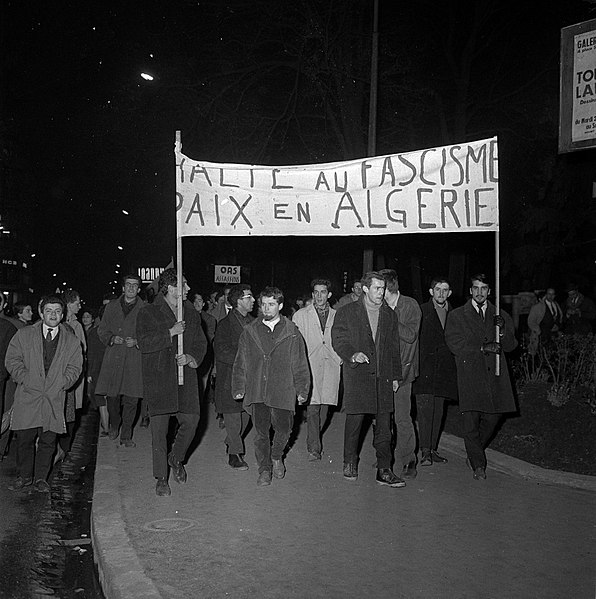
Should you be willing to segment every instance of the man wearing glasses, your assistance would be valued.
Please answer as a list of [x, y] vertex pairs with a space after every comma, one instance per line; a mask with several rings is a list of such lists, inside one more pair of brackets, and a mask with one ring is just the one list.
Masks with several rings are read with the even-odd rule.
[[124, 277], [121, 296], [107, 304], [104, 315], [98, 328], [98, 336], [106, 348], [96, 387], [96, 395], [106, 395], [109, 415], [109, 438], [115, 440], [120, 434], [120, 445], [129, 448], [136, 446], [131, 436], [139, 398], [143, 395], [143, 388], [141, 354], [137, 344], [136, 332], [137, 316], [140, 310], [146, 304], [138, 296], [142, 280], [136, 275], [132, 274]]
[[238, 342], [244, 327], [255, 319], [251, 314], [255, 301], [250, 286], [246, 284], [237, 284], [232, 287], [227, 298], [233, 309], [218, 324], [214, 340], [214, 349], [217, 375], [215, 390], [215, 398], [216, 412], [223, 415], [227, 435], [225, 441], [227, 448], [229, 466], [236, 470], [247, 470], [248, 466], [243, 457], [245, 452], [244, 448], [243, 435], [250, 417], [248, 413], [243, 410], [242, 402], [234, 399], [232, 395], [232, 370], [238, 347]]

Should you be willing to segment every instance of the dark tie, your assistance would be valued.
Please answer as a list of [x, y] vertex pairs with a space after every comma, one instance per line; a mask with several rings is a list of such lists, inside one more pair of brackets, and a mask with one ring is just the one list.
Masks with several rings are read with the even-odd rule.
[[481, 307], [479, 305], [478, 310], [478, 312], [481, 319], [484, 323], [484, 313]]
[[48, 329], [46, 337], [46, 341], [48, 342], [51, 342], [52, 340], [52, 329]]

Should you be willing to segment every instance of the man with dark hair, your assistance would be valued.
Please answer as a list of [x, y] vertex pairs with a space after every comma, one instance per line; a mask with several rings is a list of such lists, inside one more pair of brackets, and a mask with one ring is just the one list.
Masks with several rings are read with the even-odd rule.
[[243, 410], [242, 402], [236, 401], [232, 394], [232, 374], [234, 362], [238, 348], [238, 342], [243, 329], [255, 319], [251, 314], [255, 301], [249, 284], [238, 284], [231, 287], [228, 298], [232, 309], [224, 319], [220, 321], [217, 327], [214, 340], [214, 350], [216, 361], [217, 376], [215, 388], [215, 402], [216, 412], [222, 414], [227, 435], [225, 441], [227, 448], [229, 466], [236, 470], [248, 470], [248, 465], [243, 458], [245, 452], [244, 448], [243, 435], [250, 418], [247, 412]]
[[328, 299], [332, 296], [331, 283], [328, 279], [314, 279], [311, 283], [313, 303], [295, 312], [292, 319], [299, 329], [305, 339], [312, 376], [312, 386], [310, 398], [307, 408], [307, 449], [310, 461], [316, 461], [321, 459], [321, 430], [327, 418], [329, 406], [336, 406], [338, 402], [338, 392], [339, 388], [341, 359], [332, 348], [331, 331], [337, 311], [330, 307]]
[[[272, 475], [281, 480], [285, 475], [285, 466], [283, 462], [283, 455], [292, 429], [296, 400], [301, 404], [306, 401], [310, 386], [310, 373], [303, 338], [295, 324], [280, 313], [284, 299], [282, 291], [275, 287], [266, 287], [258, 297], [262, 315], [244, 328], [240, 336], [232, 376], [232, 391], [234, 399], [243, 400], [244, 409], [251, 414], [256, 432], [255, 451], [259, 472], [257, 484], [261, 486], [271, 485]], [[273, 445], [271, 447], [270, 434], [271, 427], [274, 431]]]
[[420, 466], [430, 466], [434, 463], [444, 463], [448, 460], [440, 455], [437, 451], [444, 410], [445, 399], [457, 400], [457, 381], [455, 361], [445, 341], [444, 327], [452, 309], [448, 302], [451, 292], [449, 281], [445, 278], [436, 277], [431, 281], [429, 292], [431, 299], [421, 306], [422, 317], [419, 338], [419, 353], [420, 357], [419, 374], [412, 386], [416, 401], [421, 457]]
[[393, 395], [398, 389], [402, 375], [400, 353], [399, 324], [396, 313], [384, 302], [385, 280], [380, 272], [373, 271], [366, 274], [362, 280], [363, 293], [361, 299], [343, 307], [337, 312], [332, 330], [332, 343], [334, 349], [343, 361], [343, 371], [344, 389], [343, 400], [346, 416], [344, 438], [344, 458], [343, 475], [346, 480], [355, 481], [358, 476], [358, 455], [360, 436], [365, 416], [373, 414], [376, 422], [373, 442], [377, 458], [377, 483], [394, 487], [403, 487], [407, 483], [391, 471], [391, 414], [393, 410]]
[[14, 306], [14, 313], [20, 322], [25, 326], [29, 325], [32, 321], [33, 313], [31, 304], [24, 302], [17, 302]]
[[[189, 288], [186, 278], [182, 276], [182, 288], [179, 287], [176, 269], [165, 269], [159, 279], [159, 292], [152, 304], [146, 304], [139, 312], [137, 323], [138, 344], [142, 354], [143, 378], [143, 397], [147, 400], [151, 421], [153, 468], [153, 474], [156, 479], [156, 495], [168, 496], [172, 493], [168, 483], [168, 464], [172, 469], [174, 480], [180, 484], [186, 483], [187, 475], [183, 463], [199, 422], [200, 410], [197, 369], [206, 354], [207, 342], [201, 327], [200, 317], [192, 304], [187, 299]], [[169, 455], [167, 444], [169, 423], [172, 416], [176, 418], [179, 424]], [[183, 303], [183, 320], [177, 321], [177, 307], [180, 297]], [[183, 335], [183, 354], [178, 353], [178, 335]], [[183, 383], [178, 382], [178, 368], [183, 366]]]
[[568, 297], [565, 304], [565, 332], [569, 334], [575, 334], [586, 335], [591, 333], [596, 319], [596, 304], [589, 298], [580, 292], [578, 285], [574, 283], [569, 283], [566, 288]]
[[398, 390], [394, 395], [394, 408], [396, 455], [396, 463], [402, 470], [402, 478], [415, 478], [417, 474], [416, 465], [416, 437], [411, 412], [412, 383], [418, 375], [419, 360], [418, 349], [418, 338], [421, 316], [421, 311], [417, 301], [410, 297], [404, 295], [400, 292], [397, 273], [392, 269], [384, 269], [378, 272], [385, 278], [386, 286], [384, 299], [397, 315], [399, 324], [400, 349], [402, 376]]
[[17, 478], [11, 490], [19, 490], [34, 483], [34, 488], [40, 492], [49, 492], [50, 487], [47, 481], [56, 445], [56, 436], [66, 432], [64, 411], [66, 390], [70, 388], [80, 376], [82, 369], [83, 357], [80, 343], [64, 324], [60, 324], [66, 308], [61, 297], [47, 296], [41, 300], [39, 312], [42, 320], [32, 326], [21, 328], [10, 341], [5, 360], [6, 367], [17, 384], [11, 421], [11, 429], [17, 432]]
[[343, 306], [357, 301], [361, 298], [362, 294], [362, 284], [360, 279], [354, 280], [352, 285], [351, 292], [341, 297], [337, 302], [335, 306], [336, 311]]
[[[9, 374], [5, 366], [5, 358], [9, 343], [12, 338], [16, 333], [17, 327], [7, 319], [0, 317], [0, 418], [9, 420], [8, 412], [12, 407], [14, 396], [15, 385], [13, 380], [9, 380]], [[11, 435], [11, 431], [7, 429], [0, 436], [0, 462], [4, 458]], [[0, 293], [0, 315], [4, 306], [4, 295]], [[7, 414], [5, 418], [4, 414]]]
[[138, 296], [141, 286], [141, 279], [134, 273], [122, 278], [122, 296], [108, 303], [98, 329], [99, 337], [106, 347], [101, 369], [96, 386], [96, 395], [106, 395], [110, 422], [109, 438], [115, 440], [120, 433], [120, 445], [130, 448], [136, 445], [132, 439], [133, 426], [139, 399], [143, 394], [141, 355], [137, 342], [136, 333], [137, 318], [141, 308], [146, 304]]
[[469, 465], [473, 471], [473, 477], [477, 480], [486, 478], [486, 456], [484, 451], [494, 432], [503, 413], [514, 412], [516, 408], [506, 361], [501, 359], [500, 376], [495, 376], [496, 356], [513, 350], [517, 346], [512, 319], [505, 311], [498, 316], [494, 305], [488, 301], [490, 289], [486, 275], [478, 274], [471, 277], [470, 300], [463, 306], [452, 311], [445, 325], [445, 340], [456, 361], [460, 408], [463, 418], [463, 434]]

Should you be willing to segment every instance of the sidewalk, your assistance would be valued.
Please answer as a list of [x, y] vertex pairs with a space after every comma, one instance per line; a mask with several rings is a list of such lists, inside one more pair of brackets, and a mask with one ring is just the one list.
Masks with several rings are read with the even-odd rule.
[[419, 469], [419, 476], [400, 490], [376, 485], [371, 430], [364, 441], [357, 482], [344, 481], [342, 471], [343, 414], [335, 414], [324, 438], [325, 451], [321, 462], [307, 462], [304, 425], [287, 456], [287, 476], [268, 487], [258, 488], [251, 430], [246, 440], [248, 471], [236, 472], [228, 466], [221, 432], [210, 408], [202, 417], [200, 442], [187, 463], [188, 484], [179, 486], [171, 479], [172, 497], [157, 497], [151, 470], [150, 430], [135, 429], [136, 449], [124, 449], [106, 438], [99, 439], [92, 516], [92, 541], [106, 599], [301, 598], [530, 598], [594, 598], [596, 483], [593, 478], [547, 471], [489, 450], [488, 479], [476, 482], [464, 462], [463, 441], [444, 434], [440, 448], [450, 462]]

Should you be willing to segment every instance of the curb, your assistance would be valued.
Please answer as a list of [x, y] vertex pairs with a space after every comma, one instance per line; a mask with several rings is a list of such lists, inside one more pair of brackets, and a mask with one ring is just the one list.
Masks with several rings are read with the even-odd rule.
[[[153, 582], [145, 573], [136, 553], [131, 544], [122, 516], [123, 510], [119, 488], [119, 473], [116, 465], [112, 466], [97, 465], [96, 469], [91, 516], [91, 536], [94, 552], [94, 559], [97, 567], [100, 583], [106, 599], [162, 599], [162, 596]], [[99, 438], [97, 447], [104, 457], [101, 461], [113, 464], [118, 464], [116, 445]]]
[[[542, 483], [564, 485], [575, 488], [596, 492], [596, 477], [547, 469], [540, 467], [491, 449], [486, 449], [488, 467], [493, 470], [510, 475], [518, 476]], [[449, 451], [465, 459], [467, 456], [462, 438], [446, 433], [442, 433], [440, 442], [441, 448]]]

